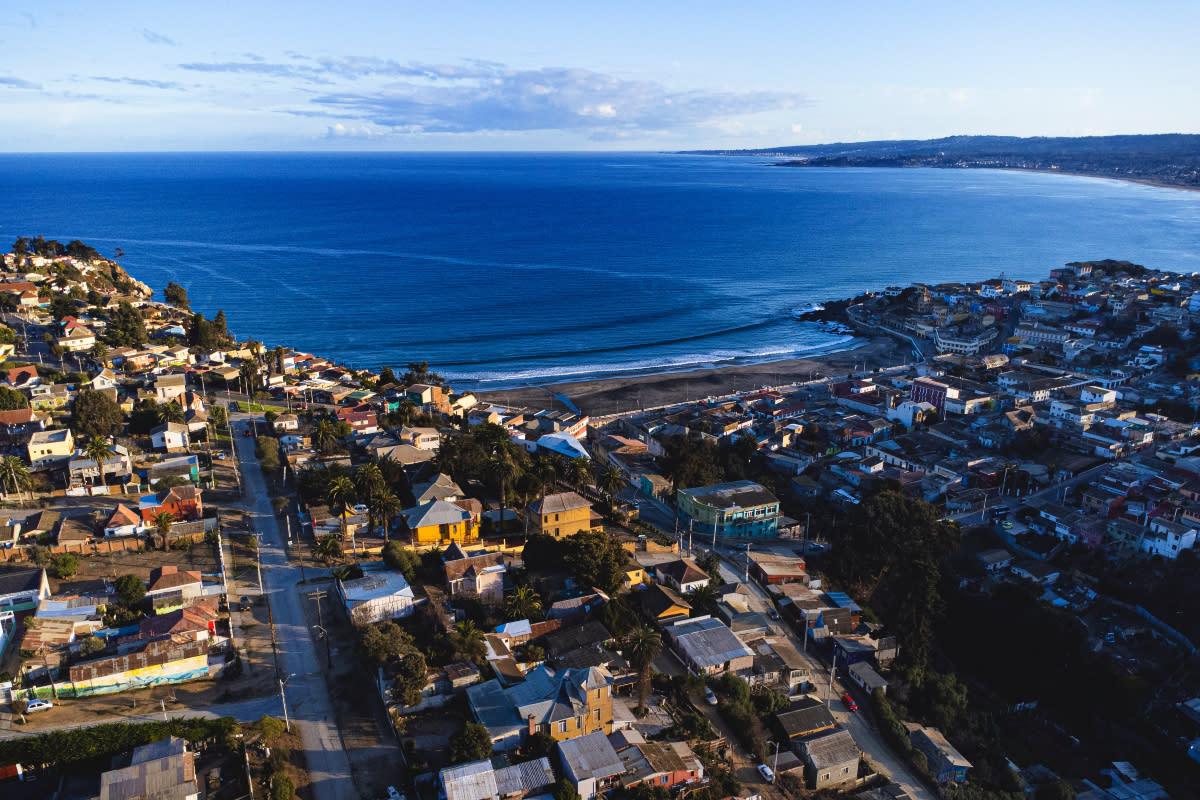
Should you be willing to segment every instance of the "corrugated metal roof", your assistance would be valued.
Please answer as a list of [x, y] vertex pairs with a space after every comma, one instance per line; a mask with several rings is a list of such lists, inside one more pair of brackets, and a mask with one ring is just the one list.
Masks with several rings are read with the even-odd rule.
[[622, 773], [626, 767], [603, 732], [598, 732], [558, 742], [558, 746], [563, 760], [572, 774], [579, 780], [590, 778], [602, 780]]
[[500, 795], [507, 795], [522, 792], [535, 791], [543, 787], [554, 784], [555, 780], [553, 771], [547, 756], [542, 758], [513, 765], [495, 771], [495, 782]]
[[692, 663], [702, 667], [717, 666], [736, 658], [754, 655], [735, 635], [732, 631], [718, 620], [710, 618], [702, 618], [677, 623], [668, 629], [677, 646]]
[[485, 759], [442, 769], [440, 776], [447, 800], [488, 800], [499, 796], [498, 789], [490, 760]]

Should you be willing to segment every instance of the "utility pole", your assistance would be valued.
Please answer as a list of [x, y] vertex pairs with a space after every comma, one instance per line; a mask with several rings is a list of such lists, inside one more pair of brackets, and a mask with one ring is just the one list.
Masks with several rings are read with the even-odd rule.
[[290, 734], [290, 722], [284, 689], [285, 684], [288, 678], [280, 678], [278, 680], [282, 705], [283, 709], [283, 713], [285, 720], [285, 730]]
[[322, 590], [318, 590], [310, 593], [306, 596], [316, 601], [318, 614], [318, 627], [323, 633], [326, 644], [327, 658], [327, 664], [330, 669], [333, 667], [331, 653], [330, 637], [326, 629], [324, 628], [320, 602], [322, 598], [326, 597], [326, 592]]
[[257, 541], [255, 550], [256, 562], [256, 568], [258, 581], [258, 585], [260, 596], [263, 594], [263, 587], [261, 567], [261, 555], [262, 537], [258, 534], [254, 534]]

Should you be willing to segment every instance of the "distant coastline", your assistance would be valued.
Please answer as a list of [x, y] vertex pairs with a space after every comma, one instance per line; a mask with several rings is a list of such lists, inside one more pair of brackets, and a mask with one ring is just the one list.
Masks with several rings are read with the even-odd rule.
[[893, 140], [768, 148], [749, 150], [691, 151], [695, 154], [752, 156], [789, 159], [775, 165], [790, 167], [842, 167], [990, 169], [1072, 175], [1083, 177], [1107, 178], [1165, 188], [1200, 189], [1200, 134], [1155, 134], [1087, 137], [1043, 137], [957, 136], [926, 140]]

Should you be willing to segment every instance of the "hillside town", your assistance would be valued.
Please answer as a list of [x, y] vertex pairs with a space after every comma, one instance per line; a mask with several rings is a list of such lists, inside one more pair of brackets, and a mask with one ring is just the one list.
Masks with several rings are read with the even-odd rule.
[[[1047, 278], [885, 288], [820, 310], [823, 322], [896, 338], [912, 349], [903, 364], [598, 418], [549, 391], [547, 408], [514, 407], [454, 389], [425, 362], [361, 371], [279, 344], [236, 339], [223, 318], [194, 312], [181, 285], [155, 293], [85, 244], [18, 238], [0, 274], [0, 490], [0, 756], [7, 797], [39, 797], [47, 779], [63, 782], [81, 797], [410, 797], [424, 800], [797, 798], [849, 793], [871, 800], [944, 797], [1133, 800], [1194, 797], [1200, 774], [1199, 620], [1200, 409], [1200, 279], [1118, 262], [1079, 262], [1048, 270]], [[122, 750], [91, 745], [88, 767], [38, 751], [29, 737], [111, 723], [164, 725]]]

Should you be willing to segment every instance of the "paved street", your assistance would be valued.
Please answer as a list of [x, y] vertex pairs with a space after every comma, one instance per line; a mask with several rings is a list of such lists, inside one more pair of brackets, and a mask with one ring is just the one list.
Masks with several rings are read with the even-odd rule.
[[[321, 800], [346, 800], [359, 797], [351, 780], [350, 766], [334, 718], [334, 714], [321, 670], [324, 658], [317, 657], [313, 639], [308, 630], [297, 588], [301, 579], [299, 566], [288, 562], [283, 545], [285, 541], [254, 455], [255, 438], [242, 436], [241, 431], [251, 418], [249, 414], [235, 413], [230, 416], [234, 429], [234, 441], [246, 491], [244, 507], [250, 515], [252, 528], [263, 534], [260, 550], [265, 594], [269, 595], [283, 675], [288, 676], [285, 689], [291, 723], [299, 728], [315, 797]], [[277, 697], [271, 714], [280, 716], [282, 712]]]

